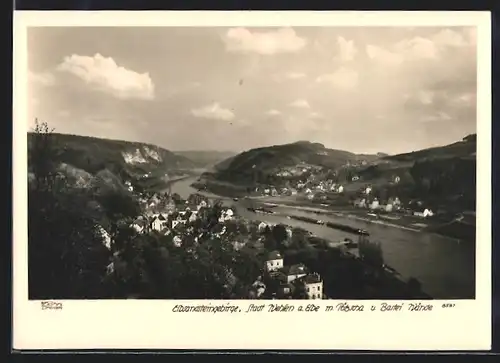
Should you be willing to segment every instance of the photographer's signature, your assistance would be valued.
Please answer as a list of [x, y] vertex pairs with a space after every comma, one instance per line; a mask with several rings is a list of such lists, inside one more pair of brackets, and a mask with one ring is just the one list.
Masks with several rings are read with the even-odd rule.
[[42, 301], [41, 304], [41, 309], [44, 310], [62, 310], [63, 308], [63, 304], [59, 302], [49, 301]]

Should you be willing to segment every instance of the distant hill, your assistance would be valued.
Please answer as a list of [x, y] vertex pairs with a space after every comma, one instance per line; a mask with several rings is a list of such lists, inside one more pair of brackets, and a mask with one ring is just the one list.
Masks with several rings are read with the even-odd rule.
[[214, 166], [220, 162], [236, 155], [237, 153], [229, 151], [213, 151], [195, 150], [190, 151], [175, 151], [175, 154], [185, 157], [193, 162], [200, 167]]
[[[160, 183], [167, 176], [174, 176], [196, 167], [196, 164], [187, 158], [157, 146], [144, 143], [105, 139], [92, 137], [54, 133], [50, 135], [54, 140], [60, 153], [58, 162], [61, 163], [60, 170], [82, 183], [91, 176], [104, 175], [114, 175], [122, 182], [126, 180], [135, 181], [137, 186], [145, 186]], [[34, 134], [28, 132], [28, 153], [31, 153], [31, 146]]]
[[429, 148], [413, 152], [384, 157], [379, 160], [377, 164], [364, 169], [359, 174], [363, 182], [381, 185], [390, 183], [395, 177], [399, 177], [401, 181], [398, 186], [391, 186], [391, 189], [397, 190], [400, 195], [407, 198], [423, 199], [428, 201], [432, 201], [437, 205], [441, 204], [454, 205], [459, 209], [475, 209], [476, 193], [476, 160], [477, 138], [475, 133], [465, 137], [460, 141], [445, 146]]
[[326, 168], [335, 169], [348, 163], [355, 163], [363, 161], [371, 161], [378, 160], [380, 156], [374, 155], [358, 155], [347, 151], [325, 148], [323, 144], [304, 141], [299, 141], [294, 143], [257, 148], [246, 151], [223, 161], [216, 165], [217, 173], [216, 177], [223, 180], [238, 181], [244, 181], [252, 178], [256, 170], [261, 174], [266, 175], [276, 173], [282, 168], [287, 167], [291, 167], [303, 164], [311, 165]]
[[465, 137], [460, 141], [448, 145], [420, 150], [391, 156], [387, 156], [383, 159], [391, 161], [398, 161], [402, 162], [409, 161], [413, 162], [416, 161], [453, 158], [457, 157], [466, 158], [475, 158], [476, 150], [476, 134], [472, 134]]

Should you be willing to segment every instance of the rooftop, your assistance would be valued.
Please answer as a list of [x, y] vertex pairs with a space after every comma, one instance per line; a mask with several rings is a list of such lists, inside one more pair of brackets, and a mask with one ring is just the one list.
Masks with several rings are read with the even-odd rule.
[[283, 258], [281, 254], [277, 251], [273, 251], [271, 252], [270, 252], [268, 256], [268, 260], [272, 260], [281, 259]]
[[318, 283], [322, 281], [320, 276], [318, 275], [320, 274], [309, 274], [305, 276], [301, 278], [300, 277], [300, 281], [306, 283], [304, 284], [309, 284]]
[[303, 264], [296, 264], [289, 266], [285, 267], [284, 272], [288, 275], [295, 275], [300, 274], [307, 273], [307, 270], [305, 265]]

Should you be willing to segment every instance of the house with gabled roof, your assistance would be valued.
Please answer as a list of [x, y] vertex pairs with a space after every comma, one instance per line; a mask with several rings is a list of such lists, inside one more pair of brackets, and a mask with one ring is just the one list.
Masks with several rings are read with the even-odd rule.
[[284, 262], [283, 257], [279, 251], [273, 251], [271, 252], [270, 252], [266, 260], [265, 264], [265, 268], [268, 272], [280, 270], [282, 267], [283, 269], [283, 264]]
[[286, 277], [286, 282], [289, 283], [295, 280], [296, 279], [303, 277], [307, 275], [307, 269], [305, 265], [301, 263], [300, 264], [296, 264], [289, 266], [285, 266], [282, 270]]
[[140, 216], [134, 220], [131, 224], [130, 227], [132, 227], [136, 232], [140, 233], [144, 233], [147, 231], [149, 222], [148, 223], [148, 219], [142, 216]]
[[323, 293], [323, 281], [320, 275], [316, 273], [311, 273], [313, 274], [308, 274], [298, 279], [294, 280], [294, 284], [301, 287], [305, 293], [306, 299], [322, 299]]
[[152, 230], [161, 231], [167, 226], [167, 217], [162, 214], [157, 214], [153, 219], [151, 223], [151, 226]]

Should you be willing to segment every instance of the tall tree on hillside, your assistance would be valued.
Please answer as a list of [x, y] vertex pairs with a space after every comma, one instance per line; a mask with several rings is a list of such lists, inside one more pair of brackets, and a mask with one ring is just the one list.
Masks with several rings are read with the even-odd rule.
[[54, 141], [53, 133], [54, 129], [51, 129], [46, 122], [40, 122], [36, 119], [29, 146], [28, 160], [28, 164], [34, 174], [35, 189], [39, 191], [48, 191], [53, 188], [57, 178], [56, 167], [60, 153]]
[[102, 297], [104, 292], [101, 284], [109, 258], [109, 254], [96, 228], [96, 222], [89, 208], [89, 198], [85, 190], [73, 188], [63, 179], [57, 178], [57, 168], [59, 152], [55, 137], [46, 123], [37, 124], [32, 135], [29, 153], [30, 167], [35, 175], [35, 185], [29, 190], [28, 203], [28, 263], [29, 297], [33, 299], [64, 299]]

